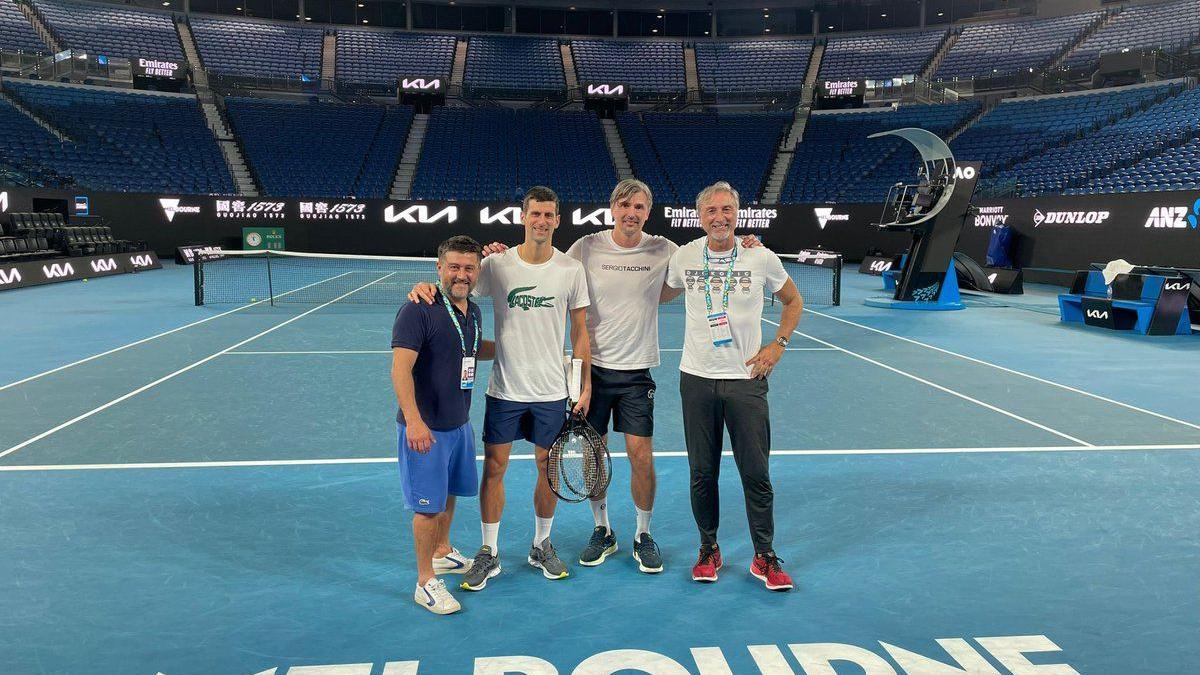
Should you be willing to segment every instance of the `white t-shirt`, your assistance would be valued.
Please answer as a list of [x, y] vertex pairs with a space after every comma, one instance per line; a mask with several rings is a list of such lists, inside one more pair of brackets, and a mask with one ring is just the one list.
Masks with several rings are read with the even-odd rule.
[[[735, 285], [731, 287], [727, 312], [733, 342], [719, 347], [714, 346], [709, 328], [705, 291], [708, 286], [704, 272], [704, 254], [707, 238], [702, 237], [679, 248], [671, 259], [666, 283], [671, 287], [684, 289], [686, 314], [685, 339], [680, 368], [683, 372], [711, 379], [751, 379], [751, 368], [744, 364], [761, 349], [762, 329], [761, 320], [765, 292], [775, 293], [783, 287], [789, 278], [778, 256], [765, 247], [746, 249], [737, 241], [733, 273]], [[713, 312], [721, 312], [725, 279], [733, 252], [716, 253], [709, 251], [709, 274], [713, 279], [711, 290]]]
[[555, 249], [547, 262], [535, 265], [523, 261], [514, 246], [503, 253], [489, 256], [483, 260], [475, 291], [476, 295], [492, 297], [496, 353], [487, 393], [494, 398], [519, 402], [540, 402], [555, 401], [567, 398], [567, 387], [564, 374], [563, 357], [568, 311], [589, 306], [589, 299], [582, 264]]
[[592, 363], [605, 368], [620, 370], [641, 370], [659, 365], [658, 320], [658, 304], [669, 261], [678, 246], [664, 237], [643, 233], [637, 245], [631, 248], [620, 247], [613, 239], [611, 229], [583, 236], [566, 253], [583, 264], [592, 303], [588, 311], [588, 328], [591, 339]]

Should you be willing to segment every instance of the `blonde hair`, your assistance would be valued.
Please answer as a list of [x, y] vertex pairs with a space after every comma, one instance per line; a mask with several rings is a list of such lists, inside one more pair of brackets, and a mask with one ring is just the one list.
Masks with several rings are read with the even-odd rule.
[[697, 216], [702, 209], [703, 203], [709, 200], [718, 192], [726, 192], [733, 196], [735, 210], [740, 209], [740, 196], [737, 190], [729, 183], [725, 181], [719, 181], [705, 188], [697, 195], [696, 204]]

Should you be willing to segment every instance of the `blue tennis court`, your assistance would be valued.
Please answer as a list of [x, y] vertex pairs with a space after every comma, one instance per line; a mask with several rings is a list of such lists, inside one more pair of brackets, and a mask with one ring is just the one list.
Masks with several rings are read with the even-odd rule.
[[[464, 612], [435, 618], [414, 605], [411, 533], [396, 475], [389, 339], [394, 307], [345, 303], [193, 307], [190, 268], [167, 265], [163, 271], [6, 292], [0, 342], [0, 663], [11, 673], [389, 675], [438, 673], [932, 675], [974, 674], [1138, 675], [1187, 673], [1200, 659], [1200, 408], [1200, 350], [1192, 337], [1143, 337], [1066, 327], [1057, 321], [1053, 288], [1030, 286], [1016, 305], [972, 300], [964, 312], [906, 313], [867, 308], [860, 301], [877, 292], [878, 278], [846, 273], [841, 307], [806, 311], [791, 349], [770, 379], [777, 547], [798, 585], [790, 594], [769, 594], [746, 571], [752, 556], [737, 473], [726, 458], [721, 539], [727, 565], [718, 584], [701, 586], [688, 577], [698, 540], [690, 509], [678, 387], [683, 313], [662, 312], [655, 441], [659, 484], [653, 527], [668, 569], [660, 576], [639, 575], [628, 551], [634, 523], [626, 461], [618, 456], [610, 503], [621, 552], [597, 569], [571, 564], [592, 531], [588, 507], [560, 505], [553, 538], [573, 574], [553, 583], [523, 562], [533, 532], [531, 447], [517, 445], [499, 543], [504, 572], [479, 594], [456, 592]], [[458, 548], [472, 553], [479, 544], [478, 503], [461, 500], [451, 538]], [[472, 418], [481, 429], [481, 397]]]

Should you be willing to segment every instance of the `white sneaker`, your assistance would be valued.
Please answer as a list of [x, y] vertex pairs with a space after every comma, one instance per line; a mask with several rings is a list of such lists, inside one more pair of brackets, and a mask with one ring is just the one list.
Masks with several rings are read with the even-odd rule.
[[443, 581], [435, 577], [422, 586], [417, 586], [414, 595], [414, 601], [431, 612], [441, 615], [449, 614], [459, 611], [461, 607], [460, 603], [450, 594]]
[[440, 558], [434, 558], [432, 562], [435, 574], [466, 574], [472, 566], [473, 560], [464, 556], [457, 548], [452, 548], [451, 552], [445, 556]]

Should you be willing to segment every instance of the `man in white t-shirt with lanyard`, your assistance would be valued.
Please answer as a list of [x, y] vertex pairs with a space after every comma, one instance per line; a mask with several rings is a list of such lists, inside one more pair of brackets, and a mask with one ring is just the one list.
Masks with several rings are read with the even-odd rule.
[[[484, 259], [474, 294], [491, 298], [494, 312], [495, 358], [486, 397], [483, 439], [486, 458], [479, 492], [483, 543], [460, 587], [477, 592], [501, 571], [498, 547], [498, 529], [505, 502], [504, 478], [513, 441], [524, 439], [534, 444], [538, 475], [534, 491], [535, 533], [527, 560], [550, 580], [564, 578], [570, 575], [549, 540], [557, 501], [546, 476], [548, 451], [565, 424], [567, 408], [567, 384], [563, 365], [565, 326], [569, 317], [573, 358], [583, 360], [581, 395], [573, 410], [586, 415], [591, 392], [590, 351], [586, 314], [590, 299], [581, 263], [552, 247], [552, 234], [559, 224], [559, 199], [551, 189], [539, 186], [528, 190], [521, 205], [526, 238], [521, 245]], [[410, 297], [432, 302], [436, 288], [429, 284], [418, 284]]]
[[[685, 291], [686, 321], [680, 385], [685, 435], [691, 475], [691, 502], [701, 541], [699, 556], [691, 574], [696, 581], [715, 582], [723, 563], [716, 536], [719, 523], [719, 474], [724, 428], [728, 428], [735, 462], [741, 478], [755, 556], [749, 570], [771, 590], [789, 590], [793, 586], [773, 548], [773, 491], [769, 474], [770, 432], [767, 378], [783, 354], [802, 312], [802, 298], [777, 256], [767, 248], [744, 249], [734, 236], [739, 206], [738, 192], [724, 181], [705, 188], [697, 197], [697, 212], [706, 236], [679, 248], [670, 261], [667, 286]], [[779, 327], [772, 342], [761, 346], [764, 291], [775, 294], [783, 303]]]

